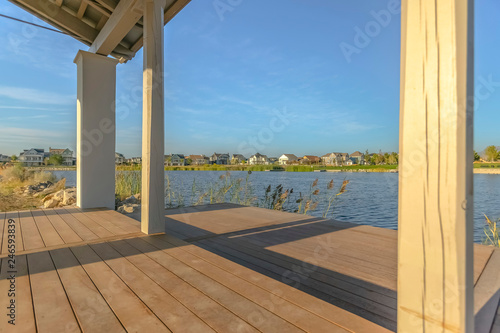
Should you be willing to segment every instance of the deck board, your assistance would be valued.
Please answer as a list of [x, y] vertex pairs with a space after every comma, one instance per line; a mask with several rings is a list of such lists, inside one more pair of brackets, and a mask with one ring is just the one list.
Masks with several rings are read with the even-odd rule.
[[38, 228], [32, 215], [30, 211], [20, 211], [19, 214], [19, 222], [18, 226], [21, 231], [22, 238], [24, 245], [24, 249], [28, 250], [35, 249], [43, 248], [45, 245], [42, 238]]
[[[1, 289], [8, 287], [6, 220], [12, 217], [16, 222], [16, 240], [18, 304], [15, 330], [10, 330], [5, 320], [0, 322], [0, 331], [39, 332], [71, 331], [80, 332], [283, 332], [387, 332], [396, 330], [396, 297], [397, 231], [231, 204], [217, 204], [165, 211], [167, 235], [145, 235], [140, 232], [140, 222], [111, 210], [66, 208], [0, 213], [0, 302], [7, 305], [8, 297]], [[474, 250], [474, 261], [477, 332], [498, 332], [500, 324], [499, 250], [476, 244]]]
[[99, 290], [115, 314], [127, 331], [132, 332], [171, 332], [136, 295], [111, 269], [89, 246], [72, 247], [71, 250], [93, 282]]
[[155, 241], [154, 238], [144, 237], [146, 238], [127, 240], [127, 242], [141, 251], [161, 265], [168, 269], [188, 283], [219, 303], [240, 317], [249, 320], [251, 325], [263, 332], [274, 332], [278, 329], [289, 332], [300, 332], [301, 330], [263, 308], [252, 302], [246, 298], [225, 286], [218, 283], [172, 256], [163, 251], [158, 251], [159, 248], [149, 243], [148, 241]]
[[96, 233], [83, 224], [77, 219], [69, 212], [62, 208], [60, 208], [51, 210], [59, 217], [83, 240], [91, 240], [100, 238]]
[[254, 332], [258, 331], [240, 318], [171, 272], [147, 256], [143, 253], [124, 241], [116, 241], [109, 244], [125, 257], [148, 276], [171, 294], [193, 312], [198, 314], [200, 318], [215, 330], [220, 332], [226, 330], [232, 332]]
[[83, 332], [95, 332], [99, 331], [106, 332], [126, 332], [102, 296], [69, 248], [65, 248], [51, 251], [50, 253], [61, 280], [64, 286], [71, 304], [82, 328]]
[[[173, 331], [179, 331], [183, 330], [191, 332], [214, 332], [209, 326], [166, 291], [120, 254], [107, 243], [89, 245], [122, 280], [148, 307], [167, 327]], [[186, 330], [185, 322], [189, 322], [189, 328]]]
[[45, 246], [53, 246], [57, 245], [64, 244], [63, 240], [43, 211], [39, 210], [32, 210], [31, 213], [39, 231]]
[[65, 244], [79, 242], [83, 240], [53, 209], [44, 209], [43, 211], [56, 230], [57, 230], [60, 236], [63, 240]]
[[[164, 251], [173, 256], [180, 261], [221, 284], [229, 288], [274, 314], [296, 326], [300, 329], [310, 332], [347, 332], [343, 328], [315, 315], [284, 299], [272, 299], [267, 291], [255, 285], [205, 261], [201, 260], [197, 257], [177, 246], [167, 242], [159, 243], [159, 237], [150, 237], [145, 240], [150, 241], [155, 243], [160, 246], [167, 247]], [[275, 305], [279, 302], [279, 306]]]
[[29, 269], [34, 311], [36, 320], [36, 324], [38, 332], [80, 332], [79, 324], [74, 314], [63, 286], [56, 271], [51, 258], [47, 251], [27, 255], [28, 269]]

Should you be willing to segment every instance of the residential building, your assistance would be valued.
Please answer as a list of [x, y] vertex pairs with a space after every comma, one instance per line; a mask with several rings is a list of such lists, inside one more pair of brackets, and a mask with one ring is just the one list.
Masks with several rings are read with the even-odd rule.
[[301, 164], [319, 164], [321, 161], [320, 157], [312, 155], [304, 155], [301, 160]]
[[204, 155], [190, 155], [185, 158], [191, 160], [191, 165], [203, 165], [208, 164], [210, 163], [210, 159]]
[[241, 164], [247, 161], [247, 158], [245, 157], [241, 154], [232, 154], [231, 159], [231, 164]]
[[22, 151], [19, 156], [19, 161], [25, 165], [26, 166], [38, 166], [43, 165], [45, 157], [49, 157], [49, 153], [45, 153], [44, 149], [31, 148], [31, 149]]
[[63, 160], [62, 164], [68, 166], [74, 165], [73, 164], [73, 151], [67, 148], [65, 149], [56, 149], [49, 147], [49, 152], [50, 156], [55, 155], [61, 155], [63, 159]]
[[334, 153], [329, 153], [322, 156], [321, 158], [321, 162], [326, 165], [337, 166], [348, 165], [349, 158], [349, 154], [345, 153], [333, 152]]
[[279, 160], [279, 164], [282, 165], [298, 163], [298, 157], [293, 154], [284, 154], [280, 156]]
[[214, 153], [210, 158], [210, 162], [211, 164], [226, 165], [230, 164], [230, 157], [228, 153]]
[[269, 164], [269, 162], [267, 156], [259, 153], [256, 153], [249, 158], [248, 163], [251, 165], [264, 165]]
[[126, 159], [124, 155], [120, 153], [116, 152], [115, 153], [115, 164], [122, 164], [124, 163]]
[[185, 164], [186, 159], [184, 155], [182, 154], [171, 154], [167, 156], [166, 157], [165, 165], [172, 166], [184, 166]]
[[268, 158], [269, 164], [277, 164], [279, 162], [279, 158], [277, 157], [270, 157]]
[[9, 156], [0, 154], [0, 163], [6, 163], [11, 161], [11, 158]]
[[133, 157], [129, 159], [129, 163], [134, 164], [141, 164], [142, 162], [142, 157]]
[[355, 164], [364, 164], [364, 154], [358, 151], [356, 151], [350, 155], [350, 160]]

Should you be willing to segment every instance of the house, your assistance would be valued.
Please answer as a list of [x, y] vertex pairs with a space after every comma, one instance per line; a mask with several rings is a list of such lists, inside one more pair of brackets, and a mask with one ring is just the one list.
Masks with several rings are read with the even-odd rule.
[[332, 152], [334, 153], [329, 153], [324, 155], [321, 157], [322, 163], [326, 165], [337, 166], [348, 165], [349, 155], [350, 154], [346, 153]]
[[0, 154], [0, 163], [6, 163], [11, 161], [11, 158], [9, 156]]
[[355, 164], [364, 164], [364, 154], [358, 151], [356, 151], [350, 155], [350, 160]]
[[142, 157], [132, 157], [130, 160], [129, 158], [130, 162], [128, 163], [137, 164], [141, 164], [142, 162]]
[[338, 153], [330, 153], [323, 155], [321, 158], [322, 163], [325, 165], [334, 166], [338, 166], [342, 165], [342, 159], [340, 154]]
[[210, 162], [211, 164], [226, 165], [230, 164], [230, 157], [228, 153], [214, 153], [210, 158]]
[[191, 165], [202, 165], [209, 164], [210, 160], [209, 158], [204, 155], [190, 155], [186, 157], [186, 159], [191, 160]]
[[125, 161], [126, 160], [124, 155], [120, 153], [116, 152], [115, 153], [115, 164], [123, 164]]
[[171, 155], [167, 155], [165, 159], [165, 165], [172, 166], [184, 166], [186, 158], [185, 157], [183, 154], [169, 154]]
[[297, 163], [298, 163], [298, 157], [293, 154], [284, 154], [280, 156], [279, 160], [279, 164], [282, 165]]
[[267, 156], [259, 153], [256, 153], [250, 157], [248, 161], [250, 165], [262, 165], [269, 164], [269, 162]]
[[44, 149], [31, 148], [31, 149], [22, 151], [19, 156], [19, 161], [25, 165], [26, 166], [39, 166], [43, 164], [45, 157], [49, 157], [49, 153], [45, 153]]
[[318, 156], [310, 155], [306, 155], [304, 156], [303, 156], [300, 162], [302, 163], [300, 164], [309, 164], [307, 165], [314, 164], [318, 164], [322, 161], [321, 160]]
[[50, 156], [55, 155], [61, 155], [63, 159], [63, 160], [62, 164], [68, 166], [74, 165], [73, 164], [73, 151], [67, 148], [65, 149], [56, 149], [49, 147], [49, 152]]
[[231, 159], [231, 164], [242, 164], [247, 161], [247, 158], [245, 157], [241, 154], [232, 154]]

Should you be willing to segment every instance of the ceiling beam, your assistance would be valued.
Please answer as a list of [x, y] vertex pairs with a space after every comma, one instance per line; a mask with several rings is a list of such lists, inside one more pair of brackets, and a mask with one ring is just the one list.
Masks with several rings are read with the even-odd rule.
[[108, 56], [113, 51], [139, 20], [142, 16], [142, 0], [121, 0], [116, 7], [110, 17], [101, 30], [90, 47], [89, 52], [95, 53]]
[[103, 6], [99, 3], [92, 0], [82, 0], [82, 3], [85, 2], [93, 8], [98, 11], [102, 14], [108, 17], [110, 17], [112, 12], [112, 10], [108, 10], [105, 6]]
[[[166, 10], [164, 14], [164, 25], [166, 24], [182, 10], [191, 0], [177, 0], [167, 9]], [[136, 52], [143, 46], [143, 37], [141, 36], [137, 41], [131, 48], [131, 51]]]
[[97, 4], [98, 3], [111, 12], [113, 12], [117, 5], [116, 1], [114, 0], [96, 0]]
[[89, 44], [97, 37], [98, 31], [61, 8], [56, 4], [48, 0], [9, 0], [9, 1], [25, 10], [29, 12], [53, 26], [76, 37], [84, 43]]
[[78, 19], [82, 19], [84, 15], [88, 5], [88, 3], [84, 1], [82, 1], [80, 5], [79, 9], [76, 16], [77, 16]]

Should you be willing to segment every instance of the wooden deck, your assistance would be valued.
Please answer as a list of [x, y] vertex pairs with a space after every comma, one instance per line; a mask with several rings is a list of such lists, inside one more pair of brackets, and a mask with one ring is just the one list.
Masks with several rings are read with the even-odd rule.
[[[395, 330], [396, 317], [397, 235], [396, 231], [331, 221], [293, 214], [227, 204], [170, 210], [166, 212], [167, 235], [146, 236], [140, 232], [140, 223], [132, 218], [105, 209], [87, 210], [68, 208], [0, 213], [1, 246], [0, 287], [0, 303], [3, 309], [11, 302], [8, 291], [11, 286], [8, 253], [8, 219], [16, 220], [16, 326], [9, 325], [5, 314], [0, 321], [0, 332], [305, 332], [386, 332]], [[500, 294], [500, 251], [485, 246], [475, 245], [475, 260], [476, 332], [500, 332], [500, 313], [498, 309]]]

